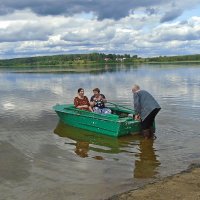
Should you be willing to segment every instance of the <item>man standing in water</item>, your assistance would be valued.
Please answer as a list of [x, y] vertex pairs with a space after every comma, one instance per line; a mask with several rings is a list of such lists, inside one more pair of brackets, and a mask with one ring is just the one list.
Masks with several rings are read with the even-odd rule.
[[156, 116], [160, 110], [161, 108], [160, 106], [151, 94], [144, 90], [140, 90], [140, 88], [138, 85], [134, 85], [132, 89], [134, 102], [134, 108], [136, 112], [135, 119], [137, 120], [141, 120], [142, 133], [145, 138], [152, 138], [154, 137], [154, 133], [153, 124]]

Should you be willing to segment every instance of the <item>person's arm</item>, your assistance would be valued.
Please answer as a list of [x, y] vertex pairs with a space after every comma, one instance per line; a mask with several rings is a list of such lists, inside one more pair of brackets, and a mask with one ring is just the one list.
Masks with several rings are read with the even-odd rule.
[[89, 107], [86, 107], [90, 110], [89, 111], [93, 112], [93, 110], [89, 101], [87, 97], [85, 95], [85, 97], [87, 101], [87, 106]]
[[141, 119], [140, 116], [140, 101], [138, 93], [134, 93], [134, 109], [136, 113], [135, 116], [135, 120], [140, 120]]
[[102, 94], [100, 95], [103, 102], [106, 103], [107, 101], [106, 97], [104, 97], [106, 96]]
[[93, 107], [94, 107], [95, 103], [94, 102], [94, 97], [93, 95], [90, 99], [90, 106]]
[[93, 110], [91, 106], [88, 107], [91, 112], [93, 112]]
[[79, 102], [76, 96], [74, 99], [74, 106], [77, 108], [79, 104]]

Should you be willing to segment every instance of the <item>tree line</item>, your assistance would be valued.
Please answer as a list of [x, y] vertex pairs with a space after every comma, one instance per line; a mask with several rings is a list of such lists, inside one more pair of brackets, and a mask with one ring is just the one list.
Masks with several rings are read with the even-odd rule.
[[108, 63], [110, 64], [115, 63], [126, 63], [145, 62], [149, 63], [154, 62], [172, 62], [193, 61], [200, 61], [200, 54], [195, 55], [173, 56], [163, 56], [148, 58], [141, 58], [136, 55], [124, 54], [125, 55], [115, 54], [93, 53], [89, 54], [70, 54], [62, 55], [42, 56], [32, 57], [20, 58], [8, 59], [0, 60], [0, 66], [3, 67], [21, 66], [22, 67], [29, 66], [34, 67], [34, 66], [38, 67], [43, 66], [58, 66], [79, 65], [99, 64], [103, 64]]
[[195, 54], [197, 55], [190, 55], [174, 56], [162, 56], [150, 58], [149, 58], [144, 59], [148, 62], [185, 62], [200, 61], [200, 54]]

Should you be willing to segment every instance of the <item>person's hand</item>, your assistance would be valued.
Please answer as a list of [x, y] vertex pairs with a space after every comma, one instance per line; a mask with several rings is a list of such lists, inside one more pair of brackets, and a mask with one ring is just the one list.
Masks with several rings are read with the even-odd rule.
[[103, 102], [106, 103], [107, 103], [107, 99], [103, 99]]
[[92, 108], [89, 106], [89, 110], [92, 112], [94, 112]]
[[136, 120], [140, 121], [141, 119], [139, 114], [137, 115], [135, 115], [135, 120]]
[[88, 108], [90, 106], [86, 105], [83, 105], [82, 108]]
[[102, 100], [105, 104], [107, 101], [107, 100], [101, 96], [100, 95], [100, 100]]

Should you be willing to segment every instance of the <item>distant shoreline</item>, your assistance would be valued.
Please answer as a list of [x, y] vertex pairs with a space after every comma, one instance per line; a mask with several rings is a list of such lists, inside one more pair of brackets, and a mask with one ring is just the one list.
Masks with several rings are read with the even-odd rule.
[[146, 62], [144, 63], [153, 64], [174, 64], [181, 63], [179, 64], [184, 63], [200, 63], [200, 61], [166, 61], [160, 62], [156, 62], [150, 61], [152, 62]]
[[27, 69], [29, 68], [18, 69], [14, 68], [16, 69], [11, 68], [13, 69], [10, 68], [11, 71], [12, 69], [15, 70], [10, 72], [15, 73], [56, 73], [71, 72], [77, 72], [75, 73], [81, 72], [79, 73], [84, 72], [98, 71], [102, 69], [101, 68], [97, 69], [98, 68], [90, 68], [84, 69], [86, 68], [80, 69], [81, 68], [73, 69], [68, 68], [62, 69], [55, 69], [41, 68]]
[[200, 61], [164, 61], [160, 62], [152, 61], [146, 62], [148, 61], [142, 62], [142, 61], [140, 62], [109, 62], [105, 63], [99, 62], [101, 63], [95, 63], [79, 64], [75, 63], [71, 64], [55, 65], [41, 65], [43, 64], [37, 65], [33, 65], [29, 64], [23, 65], [18, 65], [4, 66], [0, 66], [0, 70], [2, 68], [6, 69], [19, 68], [27, 68], [38, 69], [42, 68], [44, 69], [56, 67], [55, 68], [63, 67], [62, 68], [70, 69], [68, 70], [73, 69], [70, 67], [73, 67], [75, 69], [79, 69], [83, 67], [84, 70], [86, 66], [87, 67], [92, 69], [94, 65], [95, 66], [102, 66], [109, 65], [107, 66], [118, 65], [133, 65], [138, 64], [136, 65], [143, 64], [181, 64], [188, 63], [186, 64], [195, 63], [200, 63]]
[[123, 54], [125, 55], [115, 54], [93, 53], [88, 54], [71, 54], [55, 55], [45, 56], [27, 57], [7, 59], [0, 59], [0, 67], [32, 67], [36, 68], [43, 67], [70, 67], [77, 66], [79, 67], [103, 65], [125, 65], [146, 64], [172, 64], [177, 63], [175, 64], [184, 63], [200, 63], [200, 54], [189, 55], [173, 56], [163, 56], [142, 58], [137, 55]]

